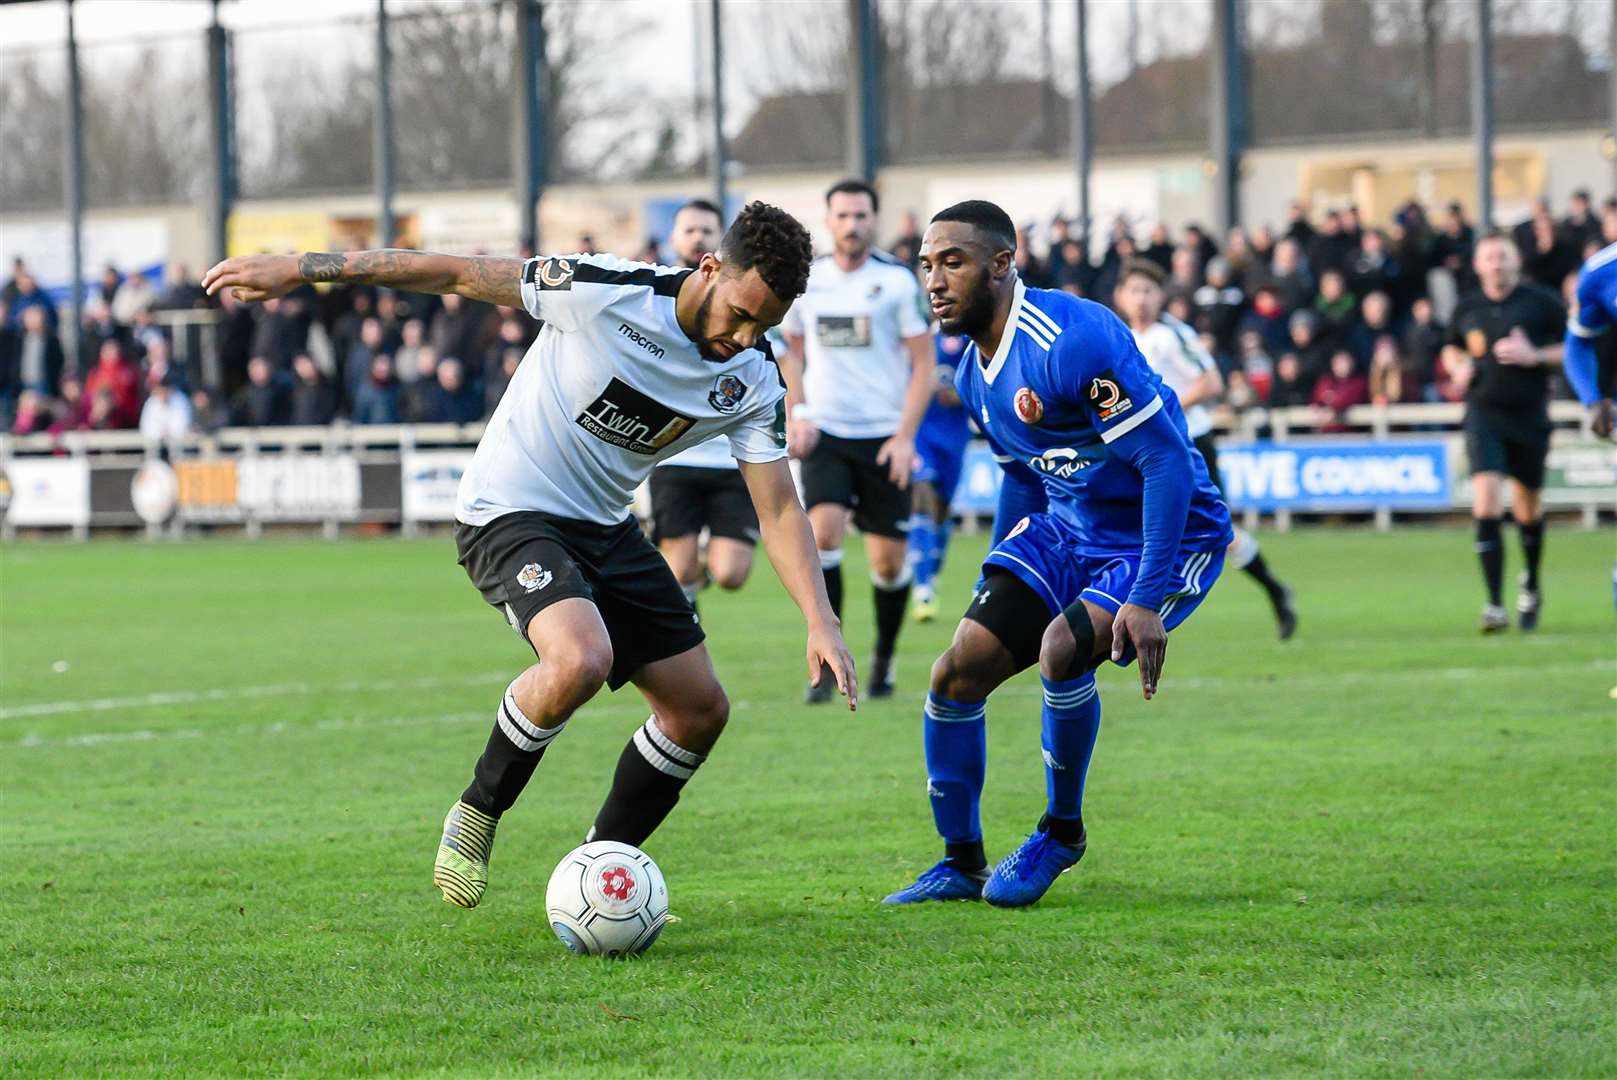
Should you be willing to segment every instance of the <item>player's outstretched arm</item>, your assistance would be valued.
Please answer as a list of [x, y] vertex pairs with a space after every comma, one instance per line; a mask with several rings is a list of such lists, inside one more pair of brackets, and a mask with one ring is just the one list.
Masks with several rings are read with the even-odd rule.
[[817, 686], [822, 675], [822, 664], [829, 667], [851, 710], [857, 708], [858, 690], [855, 665], [842, 638], [839, 621], [830, 607], [811, 526], [799, 500], [786, 458], [760, 463], [738, 462], [758, 515], [762, 543], [788, 593], [803, 612], [808, 626], [807, 661], [811, 681]]
[[237, 299], [250, 302], [272, 299], [306, 283], [335, 282], [372, 285], [426, 293], [456, 293], [467, 298], [510, 307], [522, 307], [520, 280], [522, 260], [510, 257], [469, 257], [396, 249], [383, 249], [342, 253], [307, 252], [300, 255], [257, 255], [232, 257], [212, 266], [202, 278], [202, 285], [211, 296], [224, 288], [233, 288]]

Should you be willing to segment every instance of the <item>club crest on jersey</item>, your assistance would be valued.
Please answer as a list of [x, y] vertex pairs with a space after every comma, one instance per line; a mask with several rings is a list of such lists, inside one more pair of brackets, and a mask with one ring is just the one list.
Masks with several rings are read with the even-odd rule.
[[867, 294], [867, 300], [875, 300], [883, 293], [883, 286], [879, 282], [872, 285]]
[[574, 279], [575, 260], [561, 257], [552, 257], [547, 259], [530, 261], [528, 265], [529, 280], [543, 291], [570, 291]]
[[718, 412], [727, 414], [735, 411], [741, 405], [748, 388], [736, 375], [723, 375], [716, 379], [713, 389], [708, 396], [709, 403]]
[[1027, 425], [1036, 425], [1044, 416], [1044, 407], [1042, 401], [1034, 391], [1028, 387], [1019, 388], [1014, 397], [1014, 407], [1017, 417]]
[[546, 587], [553, 579], [553, 573], [545, 569], [537, 562], [525, 564], [519, 571], [516, 577], [517, 584], [527, 593], [532, 593]]
[[1097, 413], [1098, 418], [1103, 422], [1109, 421], [1133, 408], [1133, 401], [1124, 394], [1113, 371], [1108, 368], [1091, 381], [1088, 391], [1088, 396]]

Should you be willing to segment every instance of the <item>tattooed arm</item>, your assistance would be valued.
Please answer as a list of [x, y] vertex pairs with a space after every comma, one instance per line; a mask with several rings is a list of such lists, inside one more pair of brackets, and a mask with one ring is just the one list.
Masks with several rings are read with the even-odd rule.
[[340, 253], [305, 253], [301, 255], [260, 255], [233, 257], [217, 264], [202, 277], [202, 284], [211, 296], [223, 288], [234, 288], [237, 300], [259, 301], [281, 296], [303, 283], [334, 282], [375, 285], [422, 293], [456, 293], [467, 298], [510, 307], [521, 307], [520, 282], [522, 259], [497, 257], [467, 257], [394, 249]]

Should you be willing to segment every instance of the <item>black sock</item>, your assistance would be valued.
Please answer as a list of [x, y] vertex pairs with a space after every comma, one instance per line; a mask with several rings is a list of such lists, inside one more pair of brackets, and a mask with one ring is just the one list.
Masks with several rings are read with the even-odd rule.
[[680, 747], [661, 731], [653, 716], [633, 736], [620, 756], [612, 786], [588, 836], [588, 840], [613, 840], [639, 847], [653, 833], [677, 803], [684, 786], [706, 757]]
[[876, 627], [875, 654], [878, 659], [890, 659], [895, 651], [897, 639], [903, 624], [911, 590], [910, 577], [906, 572], [902, 579], [902, 584], [895, 587], [885, 587], [880, 584], [873, 584], [873, 595]]
[[1263, 556], [1261, 552], [1256, 555], [1241, 569], [1259, 583], [1273, 597], [1277, 597], [1283, 592], [1284, 586], [1278, 579], [1274, 578], [1267, 566]]
[[840, 619], [842, 610], [843, 592], [842, 570], [839, 559], [836, 565], [826, 566], [822, 563], [822, 571], [824, 576], [827, 593], [833, 613]]
[[987, 867], [986, 856], [981, 839], [975, 841], [946, 844], [946, 858], [956, 869], [968, 874], [983, 870]]
[[1482, 569], [1490, 604], [1501, 605], [1504, 558], [1501, 536], [1501, 518], [1477, 518], [1476, 523], [1476, 549]]
[[1539, 587], [1539, 570], [1545, 535], [1545, 520], [1541, 518], [1532, 523], [1519, 525], [1520, 538], [1527, 575], [1526, 588], [1536, 592]]
[[1045, 813], [1038, 824], [1038, 830], [1047, 832], [1056, 841], [1071, 847], [1075, 847], [1086, 838], [1082, 818], [1075, 819], [1057, 818]]
[[517, 706], [508, 687], [486, 746], [475, 767], [473, 780], [461, 797], [462, 802], [497, 819], [513, 804], [529, 781], [547, 746], [566, 727], [566, 721], [553, 728], [543, 729], [532, 723]]

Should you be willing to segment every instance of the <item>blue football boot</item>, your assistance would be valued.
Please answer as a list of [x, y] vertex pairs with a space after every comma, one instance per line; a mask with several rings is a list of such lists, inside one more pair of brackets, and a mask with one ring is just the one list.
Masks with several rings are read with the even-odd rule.
[[1075, 866], [1083, 856], [1087, 845], [1087, 834], [1081, 834], [1077, 845], [1071, 846], [1057, 841], [1047, 832], [1040, 829], [1029, 836], [1026, 841], [1002, 860], [994, 869], [982, 891], [982, 898], [990, 904], [999, 907], [1023, 907], [1033, 904], [1041, 898], [1060, 875]]
[[900, 905], [932, 901], [977, 900], [982, 897], [983, 885], [987, 875], [986, 869], [975, 875], [958, 870], [946, 858], [922, 873], [914, 883], [906, 888], [888, 896], [883, 900], [883, 904]]

